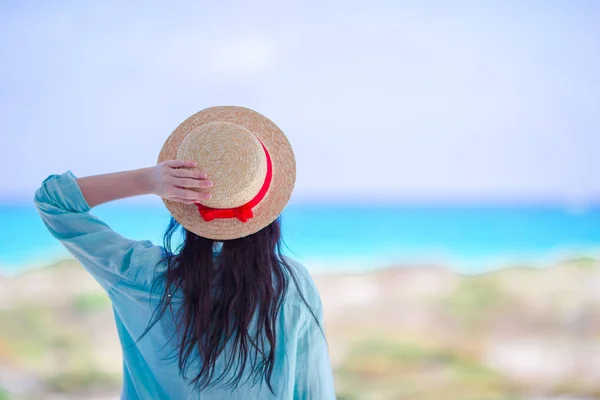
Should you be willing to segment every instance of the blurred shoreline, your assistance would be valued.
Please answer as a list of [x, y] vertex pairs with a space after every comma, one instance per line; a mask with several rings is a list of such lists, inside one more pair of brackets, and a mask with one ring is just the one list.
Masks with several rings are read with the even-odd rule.
[[[375, 270], [382, 267], [428, 263], [441, 265], [461, 273], [477, 273], [525, 263], [538, 266], [551, 265], [563, 259], [581, 256], [600, 257], [600, 208], [592, 208], [581, 214], [574, 214], [558, 207], [496, 206], [487, 205], [459, 206], [446, 205], [416, 206], [400, 205], [381, 207], [374, 205], [341, 205], [314, 204], [289, 206], [282, 215], [282, 225], [285, 253], [301, 262], [314, 272]], [[15, 275], [17, 270], [57, 262], [71, 255], [47, 231], [33, 207], [14, 207], [0, 204], [0, 219], [4, 224], [0, 234], [0, 274]], [[149, 240], [156, 244], [162, 244], [162, 235], [171, 217], [164, 207], [132, 207], [116, 203], [98, 206], [92, 213], [122, 235], [134, 240]]]
[[[545, 268], [523, 265], [465, 277], [437, 264], [398, 265], [369, 271], [312, 273], [324, 303], [326, 327], [339, 398], [349, 400], [376, 399], [500, 399], [561, 398], [600, 398], [600, 258], [580, 257], [563, 260]], [[11, 277], [0, 276], [0, 386], [12, 391], [17, 398], [110, 398], [119, 394], [121, 365], [119, 344], [108, 299], [96, 283], [75, 260], [67, 259], [46, 267], [27, 270]]]
[[[460, 275], [479, 275], [517, 267], [525, 266], [538, 269], [550, 268], [567, 260], [584, 258], [595, 259], [600, 259], [600, 247], [594, 246], [583, 248], [566, 247], [536, 254], [508, 254], [484, 257], [454, 257], [446, 253], [429, 251], [427, 255], [420, 253], [398, 257], [363, 255], [354, 255], [346, 257], [335, 256], [305, 257], [297, 255], [291, 250], [283, 253], [300, 262], [313, 274], [357, 274], [371, 272], [384, 269], [413, 267], [417, 265], [436, 265]], [[16, 277], [24, 273], [45, 268], [72, 258], [59, 251], [52, 256], [36, 257], [35, 261], [12, 263], [0, 262], [0, 277]]]

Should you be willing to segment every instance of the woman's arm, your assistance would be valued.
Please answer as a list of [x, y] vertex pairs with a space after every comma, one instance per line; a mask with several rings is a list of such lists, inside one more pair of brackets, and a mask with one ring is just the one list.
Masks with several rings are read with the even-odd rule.
[[86, 201], [90, 208], [100, 204], [123, 198], [147, 194], [156, 194], [163, 198], [175, 201], [179, 201], [189, 204], [205, 199], [210, 198], [210, 194], [198, 192], [192, 189], [206, 188], [213, 186], [204, 173], [184, 168], [193, 168], [197, 165], [192, 161], [171, 160], [160, 163], [156, 166], [147, 168], [78, 178], [77, 182]]
[[133, 284], [147, 285], [154, 266], [164, 257], [163, 249], [145, 240], [133, 240], [123, 237], [90, 212], [91, 207], [109, 201], [137, 195], [152, 193], [171, 200], [192, 203], [198, 199], [207, 198], [208, 194], [195, 191], [194, 189], [208, 187], [212, 185], [201, 172], [188, 169], [194, 167], [193, 163], [173, 160], [164, 162], [152, 168], [102, 175], [78, 178], [69, 171], [61, 175], [50, 175], [35, 193], [34, 202], [42, 220], [51, 234], [88, 270], [108, 292], [123, 280]]

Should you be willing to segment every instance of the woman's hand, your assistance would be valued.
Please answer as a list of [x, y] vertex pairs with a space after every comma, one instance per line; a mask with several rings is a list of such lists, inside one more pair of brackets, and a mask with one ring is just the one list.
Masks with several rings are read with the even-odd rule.
[[180, 202], [187, 204], [193, 204], [202, 200], [210, 198], [210, 194], [205, 192], [199, 192], [198, 189], [203, 189], [211, 187], [212, 183], [203, 172], [188, 169], [196, 167], [196, 163], [192, 161], [174, 160], [168, 160], [162, 162], [155, 166], [148, 169], [148, 176], [149, 188], [152, 193], [168, 200]]
[[77, 182], [87, 203], [91, 207], [118, 199], [148, 194], [155, 194], [165, 199], [191, 204], [210, 198], [210, 194], [197, 190], [212, 187], [212, 182], [207, 179], [206, 174], [188, 168], [196, 168], [196, 163], [191, 161], [173, 160], [167, 160], [153, 167], [78, 178]]

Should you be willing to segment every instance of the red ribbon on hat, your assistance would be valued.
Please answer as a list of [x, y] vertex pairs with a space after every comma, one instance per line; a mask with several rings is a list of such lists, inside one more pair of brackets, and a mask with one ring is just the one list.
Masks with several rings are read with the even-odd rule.
[[251, 218], [253, 218], [253, 208], [263, 200], [270, 186], [272, 178], [272, 164], [269, 152], [259, 139], [259, 141], [265, 152], [267, 164], [267, 169], [264, 183], [256, 196], [244, 205], [234, 208], [213, 208], [205, 206], [199, 203], [195, 203], [199, 211], [201, 217], [207, 222], [211, 221], [217, 218], [236, 218], [242, 222], [246, 222]]

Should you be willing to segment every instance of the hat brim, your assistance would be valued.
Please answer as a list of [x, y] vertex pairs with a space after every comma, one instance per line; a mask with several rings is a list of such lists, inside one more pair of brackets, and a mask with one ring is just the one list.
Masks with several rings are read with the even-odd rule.
[[178, 126], [165, 142], [158, 158], [158, 163], [167, 160], [177, 159], [178, 150], [182, 141], [191, 131], [204, 124], [212, 122], [230, 122], [244, 127], [257, 137], [267, 149], [271, 157], [273, 168], [272, 182], [268, 191], [260, 203], [253, 208], [254, 216], [246, 222], [242, 222], [236, 218], [215, 219], [208, 222], [201, 218], [196, 206], [163, 199], [166, 206], [175, 220], [188, 230], [202, 237], [218, 240], [227, 240], [244, 237], [254, 233], [267, 226], [271, 223], [280, 215], [291, 196], [295, 182], [296, 172], [296, 166], [294, 154], [290, 144], [284, 133], [269, 119], [257, 112], [243, 107], [223, 106], [205, 109], [191, 116]]

